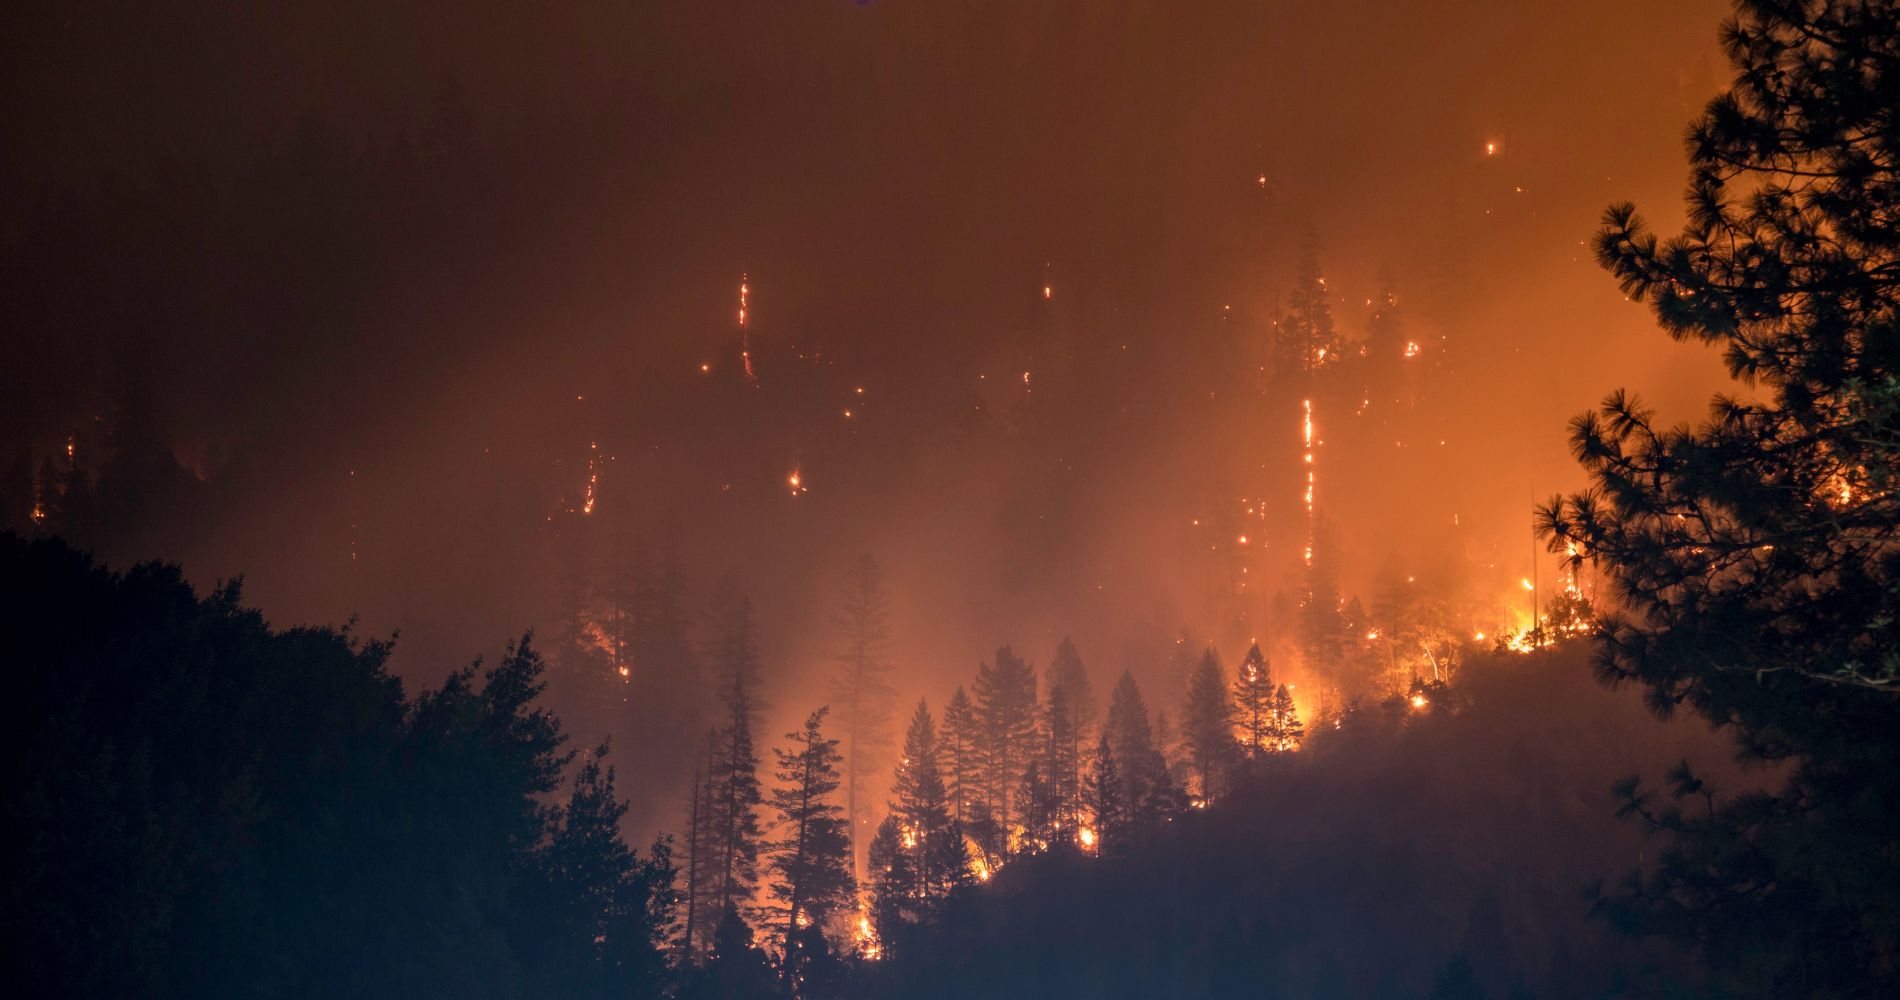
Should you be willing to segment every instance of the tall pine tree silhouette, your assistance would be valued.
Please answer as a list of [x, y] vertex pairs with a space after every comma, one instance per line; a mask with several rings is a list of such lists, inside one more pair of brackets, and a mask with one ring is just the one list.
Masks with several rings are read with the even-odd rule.
[[1620, 788], [1626, 813], [1668, 838], [1665, 853], [1603, 902], [1621, 924], [1695, 945], [1725, 994], [1839, 996], [1895, 992], [1900, 900], [1900, 576], [1900, 117], [1900, 8], [1888, 0], [1741, 0], [1721, 34], [1736, 76], [1689, 129], [1689, 223], [1681, 235], [1659, 242], [1628, 203], [1608, 209], [1596, 255], [1630, 297], [1647, 303], [1670, 337], [1722, 347], [1729, 373], [1753, 388], [1746, 396], [1716, 396], [1702, 425], [1668, 425], [1623, 390], [1572, 422], [1572, 449], [1592, 477], [1590, 490], [1543, 504], [1536, 516], [1552, 550], [1598, 561], [1622, 604], [1608, 616], [1598, 669], [1607, 683], [1640, 683], [1658, 713], [1689, 707], [1731, 732], [1743, 757], [1782, 762], [1786, 779], [1771, 793], [1724, 797], [1684, 766], [1669, 775], [1672, 796], [1660, 799], [1633, 779]]

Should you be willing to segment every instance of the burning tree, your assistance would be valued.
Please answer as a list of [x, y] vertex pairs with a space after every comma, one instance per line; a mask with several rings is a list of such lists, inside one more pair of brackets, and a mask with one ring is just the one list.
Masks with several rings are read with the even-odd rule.
[[888, 681], [893, 667], [888, 657], [888, 600], [879, 566], [871, 556], [861, 556], [847, 574], [842, 608], [832, 621], [842, 640], [832, 684], [833, 703], [838, 706], [844, 730], [845, 793], [847, 825], [854, 842], [852, 864], [854, 875], [862, 873], [861, 852], [855, 845], [863, 819], [860, 802], [866, 780], [877, 767], [877, 756], [890, 746], [890, 704], [896, 693]]
[[1777, 792], [1724, 800], [1685, 767], [1669, 776], [1675, 799], [1693, 799], [1693, 812], [1657, 799], [1634, 780], [1622, 787], [1626, 811], [1669, 839], [1660, 863], [1603, 900], [1624, 925], [1696, 944], [1724, 988], [1774, 995], [1846, 995], [1893, 976], [1900, 897], [1900, 577], [1900, 211], [1900, 8], [1883, 0], [1742, 0], [1722, 36], [1737, 75], [1689, 129], [1689, 227], [1660, 243], [1629, 204], [1612, 207], [1597, 238], [1597, 255], [1631, 298], [1646, 302], [1671, 337], [1723, 346], [1729, 373], [1761, 392], [1714, 398], [1706, 423], [1668, 427], [1622, 390], [1572, 423], [1572, 444], [1594, 487], [1540, 507], [1539, 526], [1554, 552], [1579, 547], [1606, 568], [1621, 606], [1604, 624], [1599, 673], [1609, 683], [1639, 682], [1660, 714], [1686, 705], [1732, 731], [1744, 757], [1788, 763], [1788, 781]]

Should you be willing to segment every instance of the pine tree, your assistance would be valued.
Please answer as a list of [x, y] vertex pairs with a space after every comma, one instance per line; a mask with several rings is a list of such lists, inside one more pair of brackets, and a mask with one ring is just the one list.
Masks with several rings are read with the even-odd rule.
[[1316, 234], [1309, 228], [1301, 242], [1286, 313], [1281, 317], [1272, 342], [1274, 376], [1282, 380], [1304, 378], [1338, 357], [1339, 345], [1330, 306], [1331, 297], [1319, 261], [1320, 244]]
[[1042, 723], [1043, 750], [1039, 760], [1046, 801], [1042, 808], [1048, 829], [1043, 838], [1051, 842], [1071, 835], [1078, 825], [1081, 793], [1081, 741], [1075, 731], [1076, 715], [1069, 706], [1067, 687], [1057, 686], [1052, 688], [1045, 705]]
[[1723, 346], [1729, 373], [1754, 388], [1748, 397], [1717, 396], [1702, 426], [1666, 425], [1622, 390], [1572, 423], [1572, 449], [1591, 476], [1591, 490], [1547, 503], [1536, 515], [1552, 550], [1597, 561], [1624, 605], [1604, 621], [1598, 671], [1608, 683], [1638, 682], [1658, 713], [1689, 707], [1732, 732], [1743, 757], [1782, 762], [1775, 791], [1725, 799], [1685, 767], [1669, 777], [1677, 803], [1658, 802], [1634, 780], [1622, 787], [1625, 812], [1668, 838], [1664, 855], [1603, 902], [1622, 925], [1689, 943], [1711, 968], [1714, 992], [1768, 996], [1894, 993], [1895, 928], [1900, 925], [1900, 572], [1900, 125], [1900, 7], [1887, 0], [1740, 0], [1722, 35], [1736, 77], [1689, 129], [1689, 227], [1660, 243], [1629, 204], [1611, 207], [1596, 242], [1598, 259], [1674, 338]]
[[1210, 645], [1205, 650], [1199, 663], [1190, 674], [1183, 716], [1183, 737], [1192, 769], [1198, 781], [1202, 802], [1210, 802], [1220, 793], [1233, 750], [1233, 707], [1216, 651]]
[[687, 814], [687, 856], [685, 893], [686, 914], [681, 939], [681, 947], [689, 964], [696, 958], [702, 937], [711, 938], [711, 920], [702, 920], [702, 914], [710, 914], [714, 883], [713, 844], [718, 838], [712, 810], [710, 781], [712, 765], [719, 745], [719, 732], [714, 729], [708, 731], [704, 739], [704, 748], [695, 758]]
[[583, 758], [565, 804], [553, 817], [552, 832], [539, 852], [537, 888], [526, 895], [537, 935], [546, 943], [533, 975], [539, 991], [577, 997], [623, 996], [627, 990], [658, 992], [665, 985], [667, 969], [661, 950], [675, 904], [672, 865], [665, 841], [657, 842], [648, 859], [639, 859], [620, 837], [620, 826], [628, 806], [616, 795], [614, 767], [603, 764], [609, 750], [605, 742]]
[[1145, 703], [1131, 673], [1125, 671], [1118, 681], [1111, 700], [1104, 735], [1117, 766], [1130, 828], [1155, 825], [1174, 811], [1179, 797], [1162, 754], [1155, 744]]
[[971, 818], [966, 809], [979, 791], [982, 771], [980, 748], [983, 744], [979, 722], [974, 709], [963, 687], [958, 686], [945, 708], [942, 741], [942, 753], [946, 786], [952, 819], [961, 826], [967, 825]]
[[808, 716], [802, 729], [785, 734], [790, 748], [775, 748], [777, 786], [770, 797], [784, 838], [774, 844], [769, 868], [776, 876], [768, 888], [784, 913], [781, 934], [787, 977], [797, 964], [789, 960], [803, 926], [822, 927], [833, 915], [849, 908], [855, 896], [855, 881], [850, 868], [850, 838], [841, 807], [831, 800], [841, 783], [839, 740], [825, 737], [820, 729], [827, 710], [822, 708]]
[[894, 810], [881, 821], [867, 851], [867, 864], [871, 898], [870, 919], [875, 929], [877, 947], [888, 957], [902, 935], [903, 925], [919, 919], [915, 895], [918, 883], [913, 854], [904, 845], [903, 821]]
[[1337, 559], [1334, 533], [1322, 518], [1313, 531], [1313, 555], [1305, 569], [1298, 620], [1300, 651], [1310, 676], [1319, 678], [1323, 714], [1338, 707], [1340, 674], [1346, 652], [1346, 625], [1340, 609], [1341, 602], [1335, 564]]
[[1275, 691], [1270, 669], [1259, 645], [1255, 643], [1251, 646], [1239, 667], [1233, 689], [1238, 718], [1239, 742], [1248, 759], [1257, 759], [1269, 749]]
[[1071, 728], [1079, 740], [1089, 738], [1096, 723], [1098, 710], [1088, 674], [1078, 650], [1069, 637], [1065, 636], [1060, 642], [1048, 671], [1048, 685], [1052, 691], [1062, 689], [1071, 714]]
[[[846, 576], [842, 607], [831, 621], [841, 641], [832, 683], [832, 702], [838, 706], [844, 733], [846, 816], [855, 840], [861, 825], [868, 822], [864, 814], [865, 785], [890, 741], [890, 704], [896, 693], [888, 680], [893, 667], [888, 657], [889, 607], [881, 570], [871, 555], [860, 556]], [[862, 853], [853, 847], [853, 872], [862, 872]]]
[[909, 865], [915, 881], [910, 894], [919, 916], [926, 917], [935, 912], [937, 904], [958, 886], [967, 883], [968, 864], [960, 830], [951, 819], [941, 773], [936, 727], [926, 702], [920, 701], [906, 733], [903, 750], [894, 773], [892, 811], [901, 821], [902, 848], [910, 857]]
[[758, 774], [759, 760], [752, 735], [764, 705], [757, 694], [760, 670], [750, 601], [728, 580], [715, 596], [715, 632], [708, 655], [720, 672], [722, 715], [714, 757], [709, 768], [709, 802], [718, 866], [714, 883], [719, 917], [730, 911], [742, 917], [757, 882], [761, 832], [758, 809], [763, 801]]
[[998, 648], [993, 664], [981, 664], [975, 689], [977, 714], [983, 739], [984, 798], [995, 826], [985, 850], [1007, 858], [1011, 852], [1014, 816], [1012, 808], [1023, 770], [1034, 752], [1036, 724], [1036, 678], [1033, 668], [1006, 645]]
[[1118, 769], [1108, 734], [1104, 732], [1097, 741], [1087, 786], [1086, 803], [1092, 817], [1092, 828], [1098, 851], [1105, 853], [1122, 846], [1132, 824], [1125, 788]]
[[1303, 725], [1299, 719], [1294, 701], [1287, 685], [1281, 684], [1275, 689], [1269, 736], [1272, 751], [1277, 752], [1297, 751], [1304, 742], [1305, 734]]

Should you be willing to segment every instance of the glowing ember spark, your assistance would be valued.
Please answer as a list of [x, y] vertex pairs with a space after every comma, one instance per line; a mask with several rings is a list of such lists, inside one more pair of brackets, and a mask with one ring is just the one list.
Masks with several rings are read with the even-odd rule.
[[791, 495], [795, 497], [807, 491], [806, 487], [803, 484], [801, 472], [795, 469], [788, 475], [787, 480]]
[[738, 323], [741, 334], [741, 356], [744, 373], [748, 382], [756, 386], [758, 379], [752, 363], [749, 341], [748, 319], [749, 315], [749, 280], [747, 275], [743, 274], [739, 292]]
[[[1303, 463], [1306, 467], [1306, 485], [1304, 495], [1304, 501], [1309, 523], [1309, 540], [1313, 527], [1315, 508], [1316, 476], [1314, 446], [1314, 429], [1311, 399], [1306, 399], [1302, 401], [1303, 407], [1302, 435], [1304, 448]], [[1309, 567], [1312, 563], [1312, 547], [1309, 541], [1304, 553], [1304, 561]]]
[[1093, 849], [1097, 842], [1097, 835], [1093, 829], [1086, 827], [1081, 827], [1078, 832], [1078, 841], [1084, 849]]
[[1052, 299], [1052, 285], [1045, 284], [1042, 289], [1042, 296], [1046, 301]]
[[588, 477], [583, 496], [581, 512], [586, 515], [592, 515], [597, 499], [597, 487], [599, 475], [599, 459], [597, 442], [589, 442]]
[[702, 373], [710, 373], [711, 369], [710, 363], [701, 363], [698, 370]]
[[1494, 156], [1498, 151], [1498, 145], [1496, 141], [1487, 141], [1485, 144], [1485, 154], [1488, 156]]
[[1416, 693], [1411, 696], [1410, 701], [1412, 708], [1417, 709], [1423, 709], [1429, 702], [1422, 693]]
[[618, 672], [621, 677], [625, 678], [630, 676], [630, 667], [623, 665], [618, 668]]
[[1404, 356], [1408, 358], [1416, 357], [1420, 352], [1420, 345], [1416, 342], [1408, 341], [1404, 349]]
[[1523, 589], [1527, 591], [1532, 591], [1535, 589], [1533, 583], [1527, 578], [1525, 578], [1520, 581]]

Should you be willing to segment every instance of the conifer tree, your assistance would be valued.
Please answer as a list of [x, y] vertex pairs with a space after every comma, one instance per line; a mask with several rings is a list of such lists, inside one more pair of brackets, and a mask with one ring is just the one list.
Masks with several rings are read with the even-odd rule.
[[1335, 534], [1322, 518], [1315, 526], [1312, 539], [1313, 555], [1305, 568], [1298, 619], [1300, 651], [1310, 676], [1320, 678], [1322, 714], [1329, 708], [1337, 709], [1340, 672], [1346, 649], [1346, 625], [1340, 609], [1341, 599], [1337, 580]]
[[904, 846], [903, 822], [897, 812], [891, 811], [880, 823], [867, 849], [867, 868], [871, 899], [870, 916], [879, 945], [888, 957], [902, 936], [903, 925], [919, 919], [916, 891], [919, 880], [915, 870], [913, 853]]
[[959, 685], [945, 707], [942, 740], [943, 770], [952, 819], [960, 826], [967, 825], [971, 819], [967, 808], [980, 789], [982, 766], [979, 750], [983, 744], [979, 721], [964, 688]]
[[1296, 707], [1287, 685], [1281, 683], [1275, 691], [1269, 735], [1272, 750], [1276, 752], [1287, 752], [1299, 750], [1305, 739], [1304, 727], [1298, 716]]
[[1048, 685], [1052, 692], [1061, 688], [1071, 714], [1071, 729], [1079, 739], [1088, 739], [1096, 723], [1098, 710], [1087, 670], [1077, 648], [1068, 636], [1063, 637], [1048, 670]]
[[1717, 396], [1703, 425], [1668, 425], [1622, 390], [1572, 422], [1572, 449], [1593, 480], [1590, 490], [1549, 502], [1536, 515], [1552, 550], [1599, 563], [1621, 603], [1601, 628], [1600, 676], [1609, 683], [1640, 683], [1659, 714], [1687, 707], [1729, 730], [1744, 757], [1782, 763], [1774, 791], [1726, 798], [1685, 767], [1670, 776], [1674, 805], [1631, 781], [1621, 788], [1625, 811], [1668, 839], [1660, 859], [1603, 902], [1622, 925], [1690, 943], [1709, 965], [1715, 992], [1758, 995], [1858, 996], [1873, 982], [1894, 993], [1896, 929], [1900, 924], [1900, 578], [1900, 123], [1900, 7], [1889, 0], [1740, 0], [1721, 34], [1736, 76], [1689, 129], [1689, 226], [1662, 243], [1627, 203], [1607, 210], [1596, 253], [1630, 298], [1645, 302], [1671, 337], [1722, 346], [1729, 373], [1752, 387], [1748, 396]]
[[657, 842], [648, 858], [640, 860], [621, 838], [620, 826], [628, 806], [616, 796], [614, 767], [604, 764], [609, 749], [605, 742], [583, 758], [565, 804], [554, 814], [551, 834], [539, 854], [539, 885], [526, 902], [534, 917], [535, 932], [548, 942], [534, 975], [540, 989], [565, 996], [602, 997], [625, 994], [626, 990], [658, 992], [665, 984], [667, 969], [661, 948], [674, 903], [672, 863], [665, 840]]
[[1220, 793], [1233, 749], [1233, 707], [1216, 651], [1210, 645], [1190, 675], [1183, 715], [1183, 739], [1190, 765], [1198, 782], [1202, 802], [1210, 802]]
[[1281, 317], [1271, 343], [1275, 379], [1303, 379], [1338, 356], [1338, 339], [1331, 312], [1331, 297], [1319, 261], [1320, 244], [1317, 235], [1309, 228], [1301, 241], [1286, 313]]
[[1162, 754], [1156, 746], [1144, 700], [1131, 673], [1125, 671], [1118, 682], [1112, 697], [1104, 733], [1117, 768], [1130, 827], [1141, 827], [1158, 823], [1174, 810], [1179, 797]]
[[758, 774], [759, 760], [752, 735], [764, 705], [758, 695], [760, 669], [750, 601], [728, 580], [715, 596], [714, 633], [708, 655], [721, 674], [721, 719], [709, 776], [708, 810], [717, 856], [714, 882], [717, 905], [711, 912], [723, 920], [728, 911], [742, 918], [757, 881], [761, 834], [759, 808], [763, 800]]
[[1074, 729], [1076, 716], [1069, 706], [1067, 687], [1057, 686], [1051, 689], [1043, 714], [1042, 729], [1043, 749], [1039, 759], [1046, 800], [1041, 806], [1047, 828], [1044, 839], [1054, 842], [1058, 837], [1070, 835], [1077, 825], [1081, 792], [1081, 741]]
[[[893, 668], [888, 655], [890, 606], [880, 566], [870, 555], [862, 555], [847, 573], [841, 608], [831, 621], [838, 634], [837, 666], [831, 684], [833, 704], [837, 705], [844, 736], [846, 817], [854, 839], [858, 838], [860, 826], [866, 823], [867, 779], [880, 767], [878, 760], [890, 745], [890, 704], [896, 693], [888, 678]], [[862, 853], [853, 847], [853, 872], [862, 871]]]
[[1240, 745], [1248, 759], [1257, 759], [1270, 749], [1275, 692], [1269, 665], [1257, 642], [1249, 649], [1238, 669], [1234, 689]]
[[1086, 804], [1092, 817], [1092, 825], [1098, 848], [1103, 854], [1122, 846], [1132, 824], [1126, 791], [1117, 766], [1109, 737], [1105, 731], [1099, 738], [1094, 752], [1086, 792]]
[[[783, 912], [782, 951], [789, 957], [799, 939], [798, 931], [805, 926], [823, 927], [834, 914], [848, 909], [855, 895], [855, 883], [850, 867], [850, 842], [842, 808], [832, 800], [841, 783], [839, 740], [825, 737], [820, 728], [827, 710], [822, 708], [808, 716], [801, 730], [785, 734], [790, 747], [775, 749], [777, 786], [770, 797], [783, 838], [774, 844], [769, 867], [776, 876], [769, 887]], [[788, 978], [796, 963], [787, 961], [784, 966]]]
[[910, 869], [915, 881], [910, 893], [920, 915], [927, 916], [935, 911], [936, 904], [957, 887], [967, 882], [968, 864], [961, 831], [951, 819], [941, 773], [936, 727], [926, 702], [920, 701], [906, 733], [903, 750], [894, 773], [892, 811], [901, 821], [902, 848], [910, 857]]
[[696, 958], [702, 937], [709, 939], [711, 934], [711, 920], [701, 920], [702, 914], [711, 914], [714, 882], [713, 843], [718, 839], [713, 817], [710, 782], [711, 768], [719, 743], [719, 732], [714, 729], [707, 732], [702, 751], [695, 755], [686, 821], [687, 834], [686, 883], [684, 889], [685, 917], [681, 939], [681, 947], [689, 964]]
[[1037, 706], [1035, 674], [1033, 668], [1007, 645], [998, 648], [993, 662], [980, 665], [975, 691], [976, 709], [983, 739], [984, 797], [995, 826], [990, 833], [993, 842], [985, 846], [992, 853], [1008, 857], [1015, 818], [1013, 809], [1022, 774], [1035, 750]]

